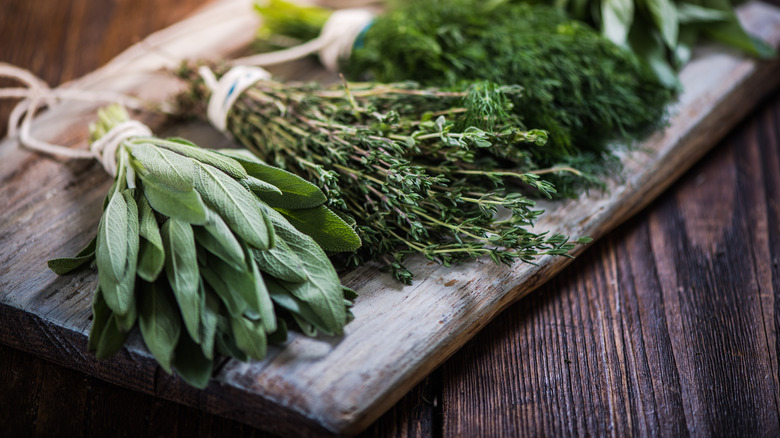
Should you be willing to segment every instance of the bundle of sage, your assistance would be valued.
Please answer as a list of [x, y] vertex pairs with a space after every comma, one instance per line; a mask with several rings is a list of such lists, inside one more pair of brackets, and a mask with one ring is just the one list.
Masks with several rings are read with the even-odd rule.
[[76, 257], [49, 260], [50, 269], [61, 275], [95, 261], [99, 282], [93, 301], [93, 321], [88, 346], [100, 359], [115, 355], [137, 323], [145, 343], [162, 368], [169, 373], [174, 370], [188, 383], [201, 389], [208, 384], [216, 354], [247, 360], [264, 358], [268, 342], [282, 342], [286, 337], [288, 323], [307, 334], [339, 335], [351, 317], [349, 307], [356, 294], [343, 286], [325, 252], [351, 251], [360, 247], [360, 240], [351, 227], [324, 205], [326, 198], [317, 187], [288, 172], [265, 164], [244, 150], [206, 151], [183, 139], [153, 137], [148, 129], [131, 121], [122, 106], [112, 106], [98, 112], [98, 121], [90, 128], [92, 144], [104, 149], [108, 169], [116, 178], [106, 197], [97, 235]]

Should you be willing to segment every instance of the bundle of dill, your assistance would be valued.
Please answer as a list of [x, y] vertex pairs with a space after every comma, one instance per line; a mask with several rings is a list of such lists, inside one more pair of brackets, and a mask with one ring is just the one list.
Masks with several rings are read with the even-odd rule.
[[[562, 172], [577, 174], [576, 169], [544, 169], [535, 161], [539, 151], [548, 148], [546, 131], [520, 129], [517, 118], [510, 111], [512, 97], [521, 91], [516, 87], [499, 87], [485, 82], [455, 91], [424, 89], [410, 83], [386, 84], [368, 83], [324, 88], [314, 83], [281, 83], [271, 80], [260, 80], [240, 95], [228, 113], [227, 129], [237, 140], [267, 161], [317, 183], [328, 196], [330, 207], [353, 220], [364, 245], [361, 253], [350, 256], [348, 264], [360, 264], [364, 256], [386, 262], [397, 279], [409, 283], [413, 274], [403, 266], [406, 255], [418, 253], [445, 265], [485, 255], [497, 262], [532, 261], [542, 254], [566, 254], [573, 246], [566, 236], [532, 232], [527, 229], [541, 213], [527, 194], [551, 196], [556, 190], [538, 175]], [[184, 65], [179, 74], [189, 82], [189, 92], [181, 97], [182, 111], [201, 113], [210, 93], [195, 68]], [[512, 213], [506, 220], [493, 217], [500, 207]]]

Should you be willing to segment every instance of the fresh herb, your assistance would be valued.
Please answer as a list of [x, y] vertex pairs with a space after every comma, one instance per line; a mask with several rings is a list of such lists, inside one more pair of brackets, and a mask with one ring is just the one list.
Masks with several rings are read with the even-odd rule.
[[[377, 80], [383, 82], [410, 80], [437, 87], [451, 87], [478, 80], [523, 87], [522, 93], [511, 96], [511, 111], [525, 126], [548, 130], [550, 139], [539, 162], [546, 166], [575, 165], [596, 169], [605, 167], [604, 159], [609, 158], [608, 145], [614, 142], [630, 142], [641, 137], [663, 122], [665, 105], [675, 94], [674, 88], [662, 85], [650, 69], [644, 66], [630, 53], [615, 45], [584, 23], [569, 19], [563, 11], [550, 7], [514, 3], [507, 1], [447, 0], [397, 1], [388, 11], [379, 15], [359, 39], [343, 68], [353, 78]], [[265, 25], [273, 26], [281, 21], [278, 17]], [[561, 189], [568, 188], [564, 182], [556, 181]]]
[[[137, 322], [148, 349], [167, 373], [175, 370], [185, 381], [199, 388], [206, 387], [217, 353], [245, 360], [263, 358], [268, 342], [284, 340], [288, 323], [311, 336], [319, 332], [331, 335], [339, 334], [350, 317], [349, 307], [355, 293], [343, 287], [325, 251], [354, 251], [361, 243], [353, 228], [323, 205], [326, 196], [315, 186], [286, 171], [265, 164], [244, 150], [213, 151], [202, 149], [185, 140], [138, 137], [123, 141], [117, 151], [117, 177], [107, 196], [96, 239], [74, 258], [50, 260], [49, 265], [60, 276], [93, 260], [97, 266], [99, 284], [93, 300], [93, 323], [88, 346], [100, 358], [108, 358], [118, 351]], [[99, 112], [99, 121], [90, 129], [93, 142], [129, 118], [121, 107], [113, 106]]]
[[741, 26], [730, 0], [650, 0], [646, 1], [626, 0], [529, 0], [533, 3], [549, 3], [564, 9], [573, 17], [588, 23], [600, 30], [602, 34], [619, 46], [628, 48], [650, 67], [665, 84], [674, 85], [678, 83], [676, 71], [688, 62], [695, 44], [706, 37], [761, 58], [767, 58], [775, 55], [773, 48], [766, 43], [751, 35]]
[[[228, 114], [228, 130], [237, 140], [268, 161], [318, 183], [327, 196], [329, 208], [353, 218], [365, 247], [363, 253], [349, 256], [349, 264], [360, 264], [364, 256], [385, 261], [399, 280], [410, 283], [413, 275], [402, 265], [407, 254], [421, 254], [446, 266], [465, 259], [488, 256], [497, 262], [532, 261], [542, 254], [566, 254], [573, 246], [566, 236], [532, 232], [527, 229], [541, 213], [527, 194], [551, 196], [556, 190], [540, 175], [561, 174], [582, 175], [577, 170], [563, 167], [541, 168], [535, 160], [545, 154], [547, 135], [546, 131], [522, 129], [511, 111], [512, 97], [522, 92], [519, 88], [480, 83], [459, 91], [424, 90], [412, 84], [354, 84], [323, 88], [316, 84], [283, 83], [262, 79], [240, 96]], [[193, 66], [184, 66], [179, 74], [191, 83], [190, 92], [182, 97], [183, 108], [193, 104], [195, 113], [210, 94]], [[500, 208], [511, 213], [503, 220], [494, 216]]]

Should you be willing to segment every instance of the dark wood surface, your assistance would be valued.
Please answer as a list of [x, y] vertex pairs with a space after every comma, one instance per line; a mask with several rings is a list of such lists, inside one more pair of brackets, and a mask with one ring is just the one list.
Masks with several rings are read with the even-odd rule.
[[[780, 94], [771, 95], [693, 169], [648, 208], [592, 246], [554, 280], [505, 311], [366, 431], [365, 436], [627, 435], [779, 435], [780, 429], [777, 328], [780, 318]], [[4, 436], [141, 435], [168, 436], [269, 435], [244, 425], [188, 407], [121, 388], [0, 345], [0, 430]], [[76, 0], [67, 2], [4, 0], [0, 17], [0, 60], [30, 68], [53, 85], [91, 71], [150, 32], [179, 20], [203, 0], [169, 1]], [[7, 114], [9, 104], [1, 104], [0, 115]]]

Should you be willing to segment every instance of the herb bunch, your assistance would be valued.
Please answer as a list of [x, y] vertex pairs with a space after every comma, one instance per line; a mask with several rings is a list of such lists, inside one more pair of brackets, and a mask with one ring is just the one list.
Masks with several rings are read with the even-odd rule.
[[[121, 348], [132, 329], [138, 324], [144, 342], [166, 373], [175, 370], [187, 383], [203, 389], [209, 381], [217, 353], [246, 361], [264, 357], [268, 342], [284, 341], [288, 323], [309, 335], [339, 333], [350, 318], [349, 307], [355, 293], [344, 288], [321, 246], [330, 251], [352, 251], [361, 245], [358, 237], [349, 226], [323, 205], [326, 196], [315, 186], [290, 173], [265, 164], [245, 151], [229, 150], [220, 152], [202, 149], [182, 139], [136, 137], [122, 142], [117, 151], [117, 171], [115, 181], [108, 193], [95, 239], [75, 257], [50, 260], [49, 267], [61, 275], [94, 261], [98, 272], [99, 283], [93, 299], [93, 323], [87, 346], [100, 358], [111, 357]], [[104, 136], [110, 129], [129, 118], [121, 106], [113, 106], [99, 112], [98, 122], [90, 128], [93, 141]]]
[[709, 38], [760, 58], [772, 57], [775, 53], [771, 46], [748, 33], [739, 22], [730, 0], [651, 0], [647, 1], [627, 0], [518, 0], [525, 2], [550, 4], [564, 9], [574, 18], [589, 23], [617, 45], [627, 48], [639, 57], [646, 65], [650, 66], [659, 78], [667, 85], [674, 85], [678, 83], [676, 72], [690, 60], [693, 47], [702, 39]]
[[[512, 96], [521, 92], [519, 88], [480, 83], [459, 91], [424, 90], [410, 83], [388, 84], [365, 83], [323, 88], [316, 84], [267, 82], [259, 81], [240, 96], [228, 114], [227, 129], [238, 141], [269, 162], [317, 183], [328, 196], [330, 207], [353, 218], [365, 250], [348, 258], [349, 265], [361, 263], [364, 256], [385, 261], [399, 281], [410, 282], [413, 274], [403, 265], [406, 255], [417, 253], [446, 266], [465, 259], [488, 256], [498, 263], [510, 263], [516, 260], [531, 261], [541, 254], [565, 254], [573, 247], [566, 236], [538, 234], [526, 230], [541, 214], [527, 194], [552, 196], [556, 189], [539, 175], [561, 172], [578, 174], [577, 170], [565, 168], [542, 169], [535, 159], [546, 147], [546, 131], [522, 129], [510, 111]], [[183, 107], [205, 101], [210, 93], [191, 66], [183, 66], [180, 75], [190, 82], [190, 93], [182, 97]], [[493, 217], [500, 208], [512, 213], [506, 220]]]
[[[584, 23], [569, 19], [562, 10], [542, 5], [531, 5], [508, 1], [448, 0], [412, 1], [398, 0], [377, 17], [356, 44], [343, 68], [350, 78], [388, 82], [410, 80], [437, 87], [458, 87], [471, 81], [485, 80], [504, 85], [519, 85], [524, 93], [513, 97], [512, 111], [524, 125], [549, 131], [550, 139], [542, 162], [547, 166], [578, 163], [597, 169], [605, 165], [603, 160], [609, 156], [608, 145], [616, 141], [625, 143], [640, 138], [664, 121], [666, 103], [673, 98], [676, 89], [661, 84], [652, 71], [630, 53], [617, 46]], [[265, 33], [290, 31], [291, 24], [276, 17], [265, 24]], [[308, 30], [322, 20], [318, 18], [299, 28]], [[289, 21], [302, 19], [300, 15], [290, 14]], [[265, 14], [271, 8], [256, 8]]]

